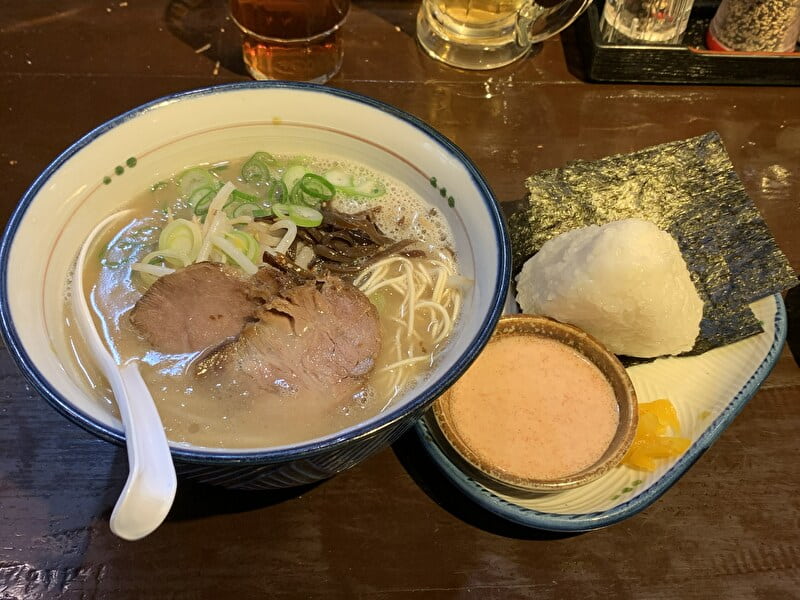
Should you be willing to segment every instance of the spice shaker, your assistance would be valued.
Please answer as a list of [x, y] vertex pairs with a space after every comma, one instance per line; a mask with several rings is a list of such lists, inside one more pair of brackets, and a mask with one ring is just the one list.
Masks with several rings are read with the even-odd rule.
[[757, 52], [793, 52], [800, 33], [800, 0], [723, 0], [711, 22], [706, 37], [707, 46], [713, 50]]

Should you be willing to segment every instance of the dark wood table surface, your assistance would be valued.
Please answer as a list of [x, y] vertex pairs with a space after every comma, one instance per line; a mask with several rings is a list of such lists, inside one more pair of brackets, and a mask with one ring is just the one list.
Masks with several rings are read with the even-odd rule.
[[[409, 436], [364, 463], [317, 486], [277, 493], [234, 492], [181, 481], [174, 509], [161, 528], [141, 542], [124, 542], [109, 533], [108, 516], [127, 474], [125, 450], [99, 440], [62, 418], [26, 384], [4, 347], [0, 349], [0, 598], [438, 598], [800, 598], [800, 460], [800, 368], [787, 347], [769, 378], [730, 427], [675, 486], [642, 513], [609, 528], [569, 537], [515, 526], [481, 510], [444, 481]], [[740, 176], [796, 271], [800, 264], [800, 87], [598, 85], [584, 82], [571, 61], [575, 41], [568, 35], [547, 42], [519, 64], [494, 72], [470, 73], [447, 68], [422, 55], [413, 38], [418, 1], [356, 1], [345, 29], [345, 65], [329, 85], [365, 94], [402, 108], [434, 126], [468, 152], [502, 201], [522, 197], [526, 175], [576, 159], [590, 159], [719, 130]], [[236, 38], [222, 0], [131, 1], [47, 0], [27, 2], [0, 0], [0, 219], [3, 224], [34, 177], [72, 141], [102, 122], [141, 103], [172, 92], [244, 79]], [[797, 335], [797, 298], [790, 293], [790, 338]]]

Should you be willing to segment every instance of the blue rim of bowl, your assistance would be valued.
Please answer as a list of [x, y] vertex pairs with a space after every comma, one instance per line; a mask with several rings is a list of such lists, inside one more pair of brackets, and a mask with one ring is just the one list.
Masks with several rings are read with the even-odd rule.
[[419, 420], [414, 427], [414, 432], [425, 450], [446, 478], [468, 497], [485, 509], [509, 521], [532, 528], [564, 533], [588, 531], [616, 524], [642, 511], [654, 502], [676, 483], [732, 422], [755, 393], [774, 367], [780, 355], [787, 336], [787, 320], [785, 304], [780, 294], [775, 294], [776, 312], [774, 320], [775, 330], [773, 341], [765, 357], [747, 381], [725, 408], [678, 461], [649, 488], [627, 501], [605, 511], [575, 514], [562, 514], [539, 511], [519, 505], [502, 498], [464, 473], [448, 458], [431, 435], [424, 418]]
[[418, 412], [446, 390], [469, 366], [487, 343], [502, 312], [510, 282], [511, 246], [503, 215], [490, 187], [478, 169], [460, 148], [422, 120], [383, 102], [356, 93], [315, 84], [282, 82], [243, 82], [207, 87], [170, 94], [136, 107], [100, 125], [74, 142], [46, 167], [25, 192], [9, 220], [0, 242], [0, 331], [10, 352], [21, 371], [38, 393], [59, 412], [84, 429], [108, 441], [123, 445], [125, 440], [123, 431], [102, 425], [74, 406], [51, 386], [35, 366], [26, 352], [18, 335], [8, 308], [8, 259], [15, 234], [28, 208], [37, 194], [55, 172], [70, 158], [97, 138], [126, 122], [164, 105], [188, 98], [245, 90], [286, 89], [331, 95], [371, 107], [396, 118], [414, 127], [430, 138], [466, 168], [491, 217], [499, 258], [499, 269], [489, 310], [476, 336], [454, 365], [422, 393], [396, 408], [344, 431], [295, 445], [249, 451], [224, 452], [170, 446], [173, 457], [189, 463], [214, 464], [278, 463], [289, 458], [293, 460], [307, 458], [369, 436], [400, 421], [409, 414]]

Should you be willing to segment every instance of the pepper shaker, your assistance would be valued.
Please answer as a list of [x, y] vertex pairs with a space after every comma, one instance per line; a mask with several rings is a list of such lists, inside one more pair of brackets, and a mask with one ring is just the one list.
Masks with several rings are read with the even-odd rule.
[[711, 22], [706, 37], [707, 46], [713, 50], [757, 52], [793, 52], [800, 33], [800, 0], [723, 0]]

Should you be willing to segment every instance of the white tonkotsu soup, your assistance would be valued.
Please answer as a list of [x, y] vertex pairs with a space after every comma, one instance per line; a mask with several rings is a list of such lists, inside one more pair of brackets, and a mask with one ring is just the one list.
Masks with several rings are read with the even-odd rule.
[[[452, 235], [444, 216], [401, 182], [355, 163], [323, 157], [274, 156], [261, 152], [251, 157], [192, 168], [155, 185], [130, 201], [131, 217], [121, 221], [86, 262], [84, 284], [102, 336], [119, 361], [139, 360], [142, 373], [155, 400], [169, 439], [199, 446], [251, 448], [288, 444], [329, 434], [378, 414], [406, 389], [426, 376], [448, 339], [459, 316], [463, 288], [470, 282], [459, 276]], [[415, 240], [409, 255], [390, 254], [346, 276], [378, 309], [382, 345], [374, 367], [356, 393], [336, 402], [303, 400], [292, 395], [260, 397], [218, 380], [198, 381], [192, 366], [210, 350], [171, 355], [154, 350], [130, 322], [130, 311], [158, 274], [182, 267], [180, 261], [170, 256], [154, 256], [164, 243], [162, 233], [169, 224], [181, 219], [202, 231], [216, 217], [231, 234], [230, 238], [246, 250], [248, 235], [260, 245], [251, 255], [255, 266], [260, 268], [262, 252], [285, 251], [292, 232], [257, 218], [260, 209], [292, 205], [289, 187], [297, 189], [296, 176], [301, 172], [329, 179], [335, 195], [322, 205], [348, 214], [372, 209], [376, 226], [392, 240]], [[68, 300], [64, 307], [74, 358], [100, 400], [116, 411], [110, 389], [94, 365], [76, 329]], [[231, 181], [237, 190], [220, 218], [210, 202], [223, 183]], [[268, 165], [269, 177], [245, 181], [243, 177], [260, 153]], [[206, 259], [240, 266], [216, 246], [212, 248]], [[297, 263], [308, 264], [310, 250], [295, 244], [290, 252]], [[310, 211], [298, 211], [302, 218], [314, 217], [313, 196]], [[150, 272], [134, 271], [145, 258]], [[214, 193], [203, 198], [203, 185], [209, 185]], [[209, 206], [207, 214], [198, 208], [204, 202]], [[304, 181], [320, 183], [309, 175]], [[291, 184], [281, 190], [280, 181]], [[320, 184], [323, 196], [328, 188]]]

